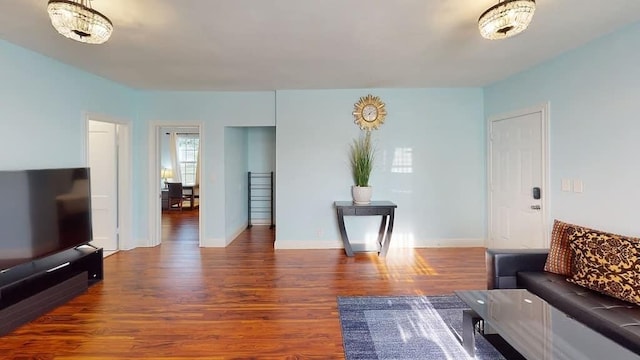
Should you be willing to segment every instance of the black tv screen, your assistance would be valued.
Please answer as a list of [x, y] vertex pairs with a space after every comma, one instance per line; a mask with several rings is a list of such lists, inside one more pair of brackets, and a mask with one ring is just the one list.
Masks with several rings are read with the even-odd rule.
[[91, 213], [91, 198], [88, 168], [66, 168], [64, 169], [50, 169], [7, 171], [0, 171], [0, 198], [2, 202], [0, 209], [0, 270], [5, 270], [15, 266], [90, 242], [92, 238]]

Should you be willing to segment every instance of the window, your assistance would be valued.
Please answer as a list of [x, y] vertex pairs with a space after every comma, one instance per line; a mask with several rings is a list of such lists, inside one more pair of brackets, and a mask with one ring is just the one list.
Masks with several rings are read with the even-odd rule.
[[199, 148], [199, 134], [179, 134], [177, 138], [177, 145], [178, 159], [181, 175], [182, 183], [186, 185], [193, 185], [196, 183], [198, 154]]

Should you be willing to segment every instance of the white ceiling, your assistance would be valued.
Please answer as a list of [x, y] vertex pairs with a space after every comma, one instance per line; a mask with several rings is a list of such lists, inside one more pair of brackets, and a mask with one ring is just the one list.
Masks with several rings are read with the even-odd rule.
[[93, 0], [93, 7], [110, 18], [116, 27], [111, 39], [103, 45], [87, 45], [64, 38], [52, 28], [46, 10], [47, 0], [0, 0], [0, 38], [90, 72], [134, 88], [166, 90], [244, 90], [439, 87], [467, 87], [483, 86], [504, 78], [640, 19], [640, 0], [537, 0], [537, 9], [531, 25], [524, 33], [506, 40], [492, 41], [483, 39], [478, 33], [477, 18], [487, 8], [495, 4], [496, 0]]

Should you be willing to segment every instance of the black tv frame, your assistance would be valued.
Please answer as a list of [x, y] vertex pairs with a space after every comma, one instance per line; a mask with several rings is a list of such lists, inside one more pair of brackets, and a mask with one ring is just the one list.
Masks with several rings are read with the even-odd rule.
[[72, 168], [63, 168], [12, 170], [0, 171], [0, 198], [12, 198], [15, 208], [7, 207], [0, 210], [0, 271], [5, 272], [14, 267], [53, 255], [63, 251], [87, 244], [92, 240], [90, 169], [86, 167], [76, 167]]

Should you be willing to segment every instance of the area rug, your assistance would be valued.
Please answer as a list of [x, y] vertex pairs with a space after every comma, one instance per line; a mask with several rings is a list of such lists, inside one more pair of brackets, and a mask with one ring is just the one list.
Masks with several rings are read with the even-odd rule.
[[[438, 296], [363, 297], [338, 297], [338, 305], [346, 360], [385, 359], [450, 359], [454, 360], [475, 359], [468, 355], [454, 333], [462, 335], [462, 310], [468, 308], [460, 299], [453, 295]], [[476, 336], [476, 359], [504, 359], [498, 351], [482, 336]]]

